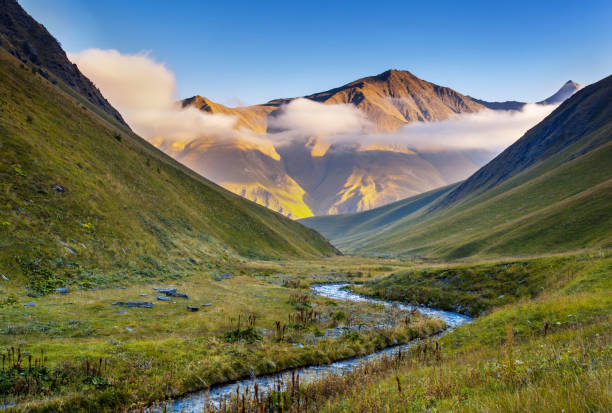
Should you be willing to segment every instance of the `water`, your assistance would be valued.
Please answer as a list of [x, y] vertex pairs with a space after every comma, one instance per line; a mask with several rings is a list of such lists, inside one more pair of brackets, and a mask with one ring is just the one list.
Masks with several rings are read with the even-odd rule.
[[446, 322], [448, 326], [453, 328], [471, 321], [470, 317], [458, 313], [445, 311], [421, 306], [414, 306], [398, 302], [394, 302], [366, 297], [343, 288], [349, 284], [320, 284], [312, 286], [314, 293], [321, 296], [345, 301], [375, 303], [382, 304], [388, 306], [395, 306], [400, 309], [411, 310], [415, 309], [425, 315], [438, 318]]
[[[331, 373], [343, 373], [353, 370], [362, 363], [371, 360], [402, 350], [408, 349], [419, 342], [416, 340], [407, 344], [390, 347], [372, 354], [318, 366], [310, 366], [289, 370], [275, 374], [249, 378], [234, 382], [215, 386], [208, 390], [189, 394], [168, 403], [167, 410], [173, 412], [198, 413], [203, 411], [209, 403], [215, 406], [222, 400], [226, 399], [235, 392], [238, 387], [243, 391], [248, 385], [251, 390], [256, 382], [262, 394], [273, 388], [275, 382], [280, 378], [286, 383], [291, 381], [292, 374], [300, 374], [300, 383], [305, 383], [323, 375]], [[419, 306], [414, 306], [365, 297], [344, 289], [348, 284], [319, 284], [311, 287], [314, 293], [324, 297], [347, 301], [376, 303], [408, 310], [415, 309], [423, 314], [441, 319], [451, 328], [470, 322], [472, 318], [456, 313]]]

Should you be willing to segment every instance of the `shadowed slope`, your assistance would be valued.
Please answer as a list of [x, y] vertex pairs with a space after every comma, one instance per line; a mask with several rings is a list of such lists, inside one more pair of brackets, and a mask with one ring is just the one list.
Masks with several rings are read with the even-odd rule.
[[58, 79], [62, 81], [61, 86], [67, 86], [119, 122], [125, 124], [121, 116], [108, 102], [90, 80], [83, 76], [76, 66], [69, 61], [64, 51], [52, 35], [47, 31], [45, 27], [37, 22], [23, 10], [15, 0], [0, 0], [0, 46], [44, 77], [57, 84]]
[[395, 203], [395, 207], [419, 204], [420, 209], [409, 209], [378, 226], [366, 224], [377, 218], [381, 220], [390, 215], [387, 207], [348, 216], [314, 218], [303, 222], [329, 236], [335, 244], [347, 251], [371, 253], [387, 253], [457, 258], [475, 255], [520, 255], [612, 246], [612, 138], [612, 77], [608, 77], [578, 92], [496, 158], [464, 182], [446, 191], [435, 192], [424, 206], [418, 203], [423, 197], [414, 197]]
[[22, 263], [31, 262], [52, 266], [58, 274], [78, 272], [80, 268], [97, 268], [105, 271], [130, 273], [148, 269], [160, 274], [198, 268], [209, 260], [221, 262], [239, 254], [256, 257], [318, 256], [335, 254], [334, 248], [316, 232], [229, 192], [203, 178], [162, 153], [134, 134], [124, 125], [103, 118], [80, 103], [41, 76], [33, 73], [4, 51], [0, 49], [0, 152], [0, 175], [2, 184], [0, 218], [0, 271], [14, 279]]

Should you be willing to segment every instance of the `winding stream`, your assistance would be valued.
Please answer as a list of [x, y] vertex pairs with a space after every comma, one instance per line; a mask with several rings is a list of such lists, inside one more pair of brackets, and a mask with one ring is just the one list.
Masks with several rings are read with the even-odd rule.
[[[342, 373], [352, 370], [365, 361], [372, 360], [401, 349], [408, 349], [420, 340], [416, 340], [410, 343], [386, 348], [368, 355], [317, 366], [309, 366], [285, 371], [270, 375], [248, 378], [235, 382], [213, 386], [208, 390], [188, 394], [169, 403], [166, 407], [168, 411], [175, 412], [195, 413], [204, 411], [205, 406], [211, 403], [215, 405], [221, 400], [226, 399], [231, 394], [235, 392], [238, 385], [242, 389], [257, 383], [262, 392], [266, 392], [274, 386], [275, 381], [281, 378], [285, 381], [290, 380], [292, 373], [299, 373], [301, 382], [304, 383], [328, 373]], [[318, 284], [311, 287], [314, 293], [324, 297], [347, 301], [376, 303], [408, 310], [416, 309], [423, 314], [441, 319], [446, 322], [450, 329], [470, 322], [471, 318], [457, 313], [439, 310], [431, 308], [369, 298], [344, 289], [348, 284], [336, 283], [338, 284]]]

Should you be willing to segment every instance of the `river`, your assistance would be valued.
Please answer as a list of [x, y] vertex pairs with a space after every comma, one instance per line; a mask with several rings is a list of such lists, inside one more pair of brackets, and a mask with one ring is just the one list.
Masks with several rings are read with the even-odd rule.
[[[205, 407], [210, 404], [217, 405], [220, 400], [226, 399], [239, 388], [243, 389], [248, 386], [253, 387], [254, 383], [258, 384], [260, 392], [264, 393], [271, 389], [279, 378], [286, 382], [291, 380], [292, 374], [300, 374], [300, 383], [305, 383], [316, 378], [329, 373], [343, 373], [356, 368], [360, 363], [377, 358], [390, 353], [410, 348], [416, 344], [418, 340], [407, 344], [394, 346], [363, 356], [323, 365], [302, 367], [264, 376], [252, 377], [229, 383], [213, 386], [208, 390], [188, 394], [167, 403], [166, 410], [173, 412], [196, 413], [204, 411]], [[470, 322], [471, 318], [461, 314], [420, 306], [414, 306], [401, 303], [369, 298], [344, 289], [349, 284], [336, 283], [334, 284], [317, 284], [310, 287], [314, 293], [324, 297], [347, 301], [377, 303], [409, 310], [416, 309], [422, 314], [438, 318], [446, 322], [449, 327], [446, 331]]]

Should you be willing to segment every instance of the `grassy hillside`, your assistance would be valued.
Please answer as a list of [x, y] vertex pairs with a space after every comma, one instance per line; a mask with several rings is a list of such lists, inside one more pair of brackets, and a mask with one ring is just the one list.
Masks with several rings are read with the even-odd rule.
[[[610, 327], [612, 304], [612, 260], [608, 254], [590, 253], [573, 256], [555, 257], [509, 263], [502, 262], [470, 267], [450, 267], [430, 270], [440, 275], [446, 272], [447, 278], [424, 276], [422, 280], [431, 279], [433, 285], [442, 280], [445, 284], [461, 287], [463, 282], [470, 280], [484, 296], [498, 289], [513, 289], [511, 283], [522, 280], [511, 300], [491, 303], [486, 314], [440, 338], [419, 343], [410, 350], [364, 363], [356, 370], [325, 376], [301, 386], [298, 393], [289, 382], [272, 396], [272, 401], [282, 397], [285, 411], [350, 412], [525, 412], [608, 412], [612, 403], [612, 368]], [[395, 288], [409, 288], [412, 281], [389, 277]], [[264, 404], [246, 393], [246, 405], [256, 410]], [[237, 410], [245, 403], [240, 397], [230, 401], [230, 411]], [[442, 296], [450, 292], [450, 288], [437, 290]], [[487, 286], [487, 272], [491, 277]]]
[[357, 288], [359, 293], [389, 300], [408, 302], [462, 313], [475, 317], [480, 315], [492, 308], [510, 304], [525, 298], [533, 298], [545, 291], [553, 290], [564, 284], [587, 267], [592, 265], [593, 257], [587, 256], [542, 257], [526, 260], [514, 260], [483, 264], [456, 265], [406, 270], [394, 273], [387, 277], [366, 282], [362, 287]]
[[503, 306], [442, 338], [437, 353], [434, 345], [423, 346], [399, 360], [395, 358], [386, 369], [371, 364], [350, 377], [328, 379], [312, 386], [312, 393], [328, 392], [320, 403], [319, 411], [330, 412], [371, 411], [376, 412], [419, 412], [426, 411], [449, 412], [599, 412], [610, 411], [612, 396], [610, 385], [612, 381], [611, 344], [610, 328], [612, 304], [610, 297], [610, 258], [593, 258], [557, 290], [544, 291], [533, 299], [525, 299], [514, 305]]
[[43, 25], [39, 23], [26, 13], [16, 0], [0, 0], [0, 47], [6, 50], [13, 56], [48, 80], [66, 89], [78, 94], [88, 102], [102, 111], [105, 115], [122, 124], [126, 125], [118, 111], [112, 107], [90, 80], [82, 74], [76, 66], [70, 62], [61, 46]]
[[[522, 138], [464, 183], [363, 213], [347, 216], [312, 218], [303, 222], [327, 236], [343, 251], [379, 254], [386, 253], [448, 258], [454, 259], [473, 255], [492, 256], [526, 255], [612, 246], [612, 163], [612, 103], [609, 98], [612, 93], [612, 76], [579, 91]], [[576, 122], [593, 122], [577, 127]]]
[[118, 123], [102, 118], [81, 100], [75, 99], [4, 51], [0, 51], [0, 183], [0, 271], [12, 280], [26, 277], [29, 283], [61, 284], [63, 277], [96, 278], [103, 274], [124, 278], [129, 275], [152, 276], [183, 273], [224, 262], [232, 257], [268, 258], [318, 256], [335, 254], [334, 248], [316, 232], [222, 189], [172, 160]]

